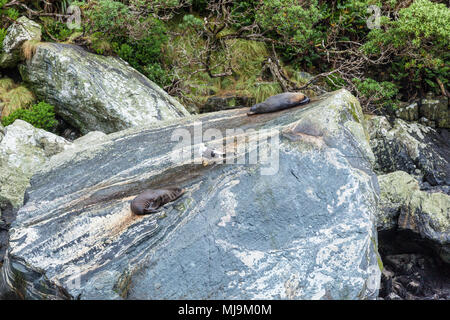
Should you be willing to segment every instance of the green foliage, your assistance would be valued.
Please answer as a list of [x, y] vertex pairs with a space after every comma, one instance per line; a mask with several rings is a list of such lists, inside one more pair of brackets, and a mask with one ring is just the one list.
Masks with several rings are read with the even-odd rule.
[[203, 26], [203, 20], [191, 14], [187, 14], [183, 16], [183, 21], [179, 26], [182, 28], [199, 28]]
[[250, 96], [255, 98], [256, 99], [256, 103], [259, 103], [265, 100], [269, 97], [277, 94], [282, 93], [282, 89], [278, 82], [263, 82], [261, 83], [256, 83], [251, 87], [247, 89]]
[[86, 4], [82, 3], [73, 3], [76, 5], [80, 5], [83, 9], [83, 13], [88, 22], [89, 31], [93, 32], [115, 33], [114, 32], [124, 33], [126, 25], [131, 20], [131, 15], [128, 7], [120, 1], [102, 0], [95, 0]]
[[13, 20], [17, 20], [19, 18], [20, 14], [18, 10], [14, 8], [8, 8], [6, 11], [6, 15]]
[[65, 40], [71, 35], [73, 31], [68, 28], [66, 24], [59, 21], [57, 21], [50, 17], [42, 17], [39, 19], [41, 19], [43, 26], [43, 30], [46, 32], [43, 32], [43, 40], [46, 41], [54, 41], [54, 39], [61, 41]]
[[369, 101], [378, 108], [383, 108], [390, 107], [395, 110], [397, 107], [398, 101], [396, 100], [396, 96], [398, 93], [398, 88], [394, 83], [385, 81], [383, 82], [378, 82], [370, 78], [368, 78], [362, 81], [358, 79], [353, 79], [354, 84], [356, 85], [357, 89], [362, 96]]
[[398, 11], [398, 20], [382, 19], [383, 28], [371, 30], [368, 34], [367, 41], [362, 48], [364, 53], [377, 57], [383, 52], [389, 52], [395, 56], [388, 71], [393, 79], [402, 83], [403, 88], [412, 89], [425, 88], [425, 91], [436, 89], [436, 77], [446, 85], [450, 76], [450, 10], [446, 5], [425, 0], [416, 0], [408, 7]]
[[1, 99], [2, 95], [15, 87], [17, 87], [16, 86], [13, 80], [9, 78], [1, 78], [0, 81], [0, 97]]
[[150, 63], [144, 66], [143, 72], [148, 78], [159, 85], [163, 87], [169, 84], [170, 84], [170, 78], [160, 64], [156, 63]]
[[[114, 53], [127, 62], [134, 68], [161, 86], [167, 85], [170, 81], [167, 73], [161, 65], [162, 59], [162, 50], [163, 46], [167, 41], [166, 28], [163, 22], [153, 17], [135, 16], [125, 4], [119, 1], [103, 0], [96, 0], [88, 3], [80, 4], [86, 21], [85, 28], [89, 35], [91, 49], [99, 54], [109, 54]], [[134, 5], [139, 6], [143, 6], [147, 5], [146, 1], [133, 1]], [[178, 1], [171, 1], [168, 5], [176, 5]]]
[[29, 123], [33, 125], [34, 127], [43, 129], [48, 131], [52, 131], [57, 125], [57, 121], [55, 118], [54, 107], [46, 102], [41, 102], [34, 105], [29, 109], [19, 109], [15, 111], [8, 116], [2, 119], [2, 125], [6, 126], [13, 123], [15, 120], [20, 119]]
[[321, 38], [321, 32], [313, 26], [319, 22], [322, 17], [322, 12], [320, 11], [318, 1], [314, 0], [309, 1], [310, 5], [306, 6], [296, 0], [280, 0], [276, 1], [268, 0], [264, 0], [260, 9], [256, 14], [255, 18], [258, 24], [274, 38], [281, 38], [296, 45], [291, 48], [297, 53], [301, 50], [309, 47], [315, 44], [315, 41]]
[[3, 41], [7, 33], [6, 29], [4, 28], [0, 28], [0, 50], [4, 49], [3, 48]]

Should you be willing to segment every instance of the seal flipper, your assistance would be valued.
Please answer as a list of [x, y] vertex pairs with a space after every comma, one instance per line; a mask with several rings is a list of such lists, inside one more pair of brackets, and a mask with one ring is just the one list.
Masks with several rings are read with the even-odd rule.
[[297, 105], [302, 105], [306, 104], [310, 102], [310, 98], [306, 96], [305, 97], [302, 101], [299, 101], [301, 102]]

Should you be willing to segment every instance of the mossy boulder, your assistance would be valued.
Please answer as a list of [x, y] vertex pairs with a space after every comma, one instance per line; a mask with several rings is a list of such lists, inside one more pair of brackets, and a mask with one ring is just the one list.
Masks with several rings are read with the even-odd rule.
[[447, 137], [443, 135], [434, 129], [418, 123], [408, 123], [401, 119], [395, 119], [391, 124], [385, 116], [373, 116], [368, 119], [368, 126], [371, 146], [376, 158], [375, 170], [380, 173], [388, 173], [400, 170], [418, 176], [432, 186], [450, 186], [450, 142]]
[[439, 97], [435, 97], [428, 95], [427, 97], [421, 100], [420, 112], [420, 116], [426, 119], [436, 127], [441, 128], [445, 128], [450, 129], [450, 114], [449, 101], [448, 97], [443, 96]]
[[40, 42], [42, 33], [40, 25], [33, 21], [23, 16], [18, 18], [15, 22], [8, 27], [6, 36], [3, 41], [3, 46], [2, 51], [0, 55], [0, 68], [10, 68], [15, 66], [22, 58], [21, 47], [25, 41], [31, 41]]
[[43, 43], [38, 46], [34, 55], [20, 70], [24, 81], [28, 83], [39, 98], [55, 106], [55, 112], [71, 125], [85, 134], [91, 131], [101, 131], [105, 133], [109, 133], [135, 126], [141, 126], [153, 122], [184, 117], [190, 113], [176, 100], [155, 84], [122, 60], [115, 57], [108, 57], [89, 53], [80, 47], [73, 45], [50, 43]]
[[450, 196], [443, 193], [430, 193], [420, 190], [418, 181], [414, 177], [403, 171], [398, 171], [384, 175], [380, 175], [378, 178], [380, 186], [380, 209], [378, 219], [377, 227], [379, 231], [396, 230], [408, 230], [416, 234], [421, 238], [427, 240], [445, 263], [450, 263]]

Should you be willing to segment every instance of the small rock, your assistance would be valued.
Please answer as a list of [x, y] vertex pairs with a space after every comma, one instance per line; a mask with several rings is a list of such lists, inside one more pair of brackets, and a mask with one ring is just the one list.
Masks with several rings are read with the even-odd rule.
[[450, 110], [448, 106], [449, 102], [448, 97], [443, 96], [434, 98], [428, 94], [427, 97], [421, 100], [421, 104], [419, 109], [419, 113], [420, 117], [425, 118], [429, 120], [429, 125], [433, 127], [444, 128], [450, 128]]
[[396, 112], [396, 116], [404, 120], [411, 121], [417, 121], [419, 118], [419, 107], [417, 103], [414, 103], [407, 106], [403, 106], [399, 108]]

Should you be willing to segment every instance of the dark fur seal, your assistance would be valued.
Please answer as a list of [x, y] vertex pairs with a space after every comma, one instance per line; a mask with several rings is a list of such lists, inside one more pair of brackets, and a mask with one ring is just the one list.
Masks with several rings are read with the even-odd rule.
[[173, 187], [175, 188], [159, 189], [149, 189], [144, 191], [131, 201], [131, 211], [137, 215], [141, 215], [153, 213], [157, 212], [157, 209], [167, 203], [175, 200], [179, 198], [184, 192], [183, 188]]
[[310, 99], [302, 93], [298, 92], [297, 93], [293, 92], [287, 92], [272, 96], [260, 103], [254, 105], [250, 108], [250, 112], [246, 115], [251, 115], [256, 114], [273, 112], [285, 109], [290, 108], [309, 103]]

